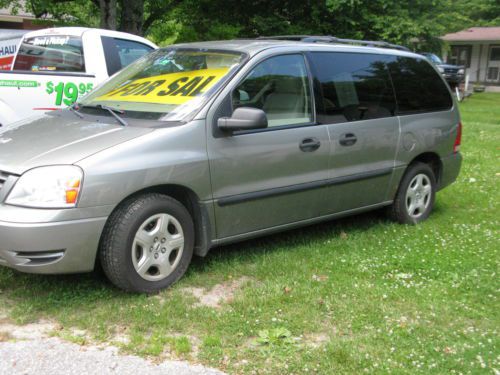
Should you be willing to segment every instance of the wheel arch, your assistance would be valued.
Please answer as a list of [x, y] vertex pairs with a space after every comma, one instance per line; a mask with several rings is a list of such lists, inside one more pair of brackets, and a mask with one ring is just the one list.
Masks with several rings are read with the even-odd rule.
[[430, 166], [434, 173], [436, 181], [436, 185], [439, 187], [442, 178], [442, 171], [443, 167], [441, 159], [437, 153], [433, 152], [425, 152], [418, 155], [413, 159], [411, 161], [408, 165], [406, 169], [411, 165], [417, 162], [421, 162]]
[[157, 185], [145, 188], [128, 195], [118, 203], [114, 210], [121, 206], [126, 201], [138, 196], [150, 193], [156, 193], [166, 195], [179, 201], [188, 211], [192, 217], [195, 230], [195, 241], [194, 254], [201, 256], [205, 256], [208, 252], [211, 246], [212, 239], [211, 234], [211, 222], [209, 213], [206, 206], [200, 203], [198, 195], [192, 190], [185, 186], [174, 184], [165, 184], [161, 185]]
[[414, 164], [420, 162], [429, 165], [433, 171], [436, 179], [437, 190], [439, 190], [440, 185], [442, 180], [442, 175], [443, 167], [441, 159], [437, 153], [433, 152], [424, 152], [417, 155], [404, 167], [398, 170], [393, 179], [391, 185], [389, 192], [388, 197], [391, 201], [395, 198], [402, 180], [410, 167]]

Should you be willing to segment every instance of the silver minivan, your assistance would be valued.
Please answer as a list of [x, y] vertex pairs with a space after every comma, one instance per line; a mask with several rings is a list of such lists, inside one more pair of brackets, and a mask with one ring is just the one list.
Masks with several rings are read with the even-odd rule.
[[332, 38], [297, 37], [256, 40], [239, 40], [176, 45], [150, 53], [117, 74], [68, 110], [56, 111], [0, 129], [0, 264], [24, 272], [56, 274], [92, 271], [98, 261], [113, 284], [125, 290], [151, 293], [167, 287], [184, 275], [193, 255], [203, 256], [215, 246], [386, 206], [389, 215], [400, 223], [415, 224], [429, 217], [437, 191], [455, 181], [460, 169], [461, 124], [457, 106], [440, 74], [424, 57], [384, 43], [363, 46]]

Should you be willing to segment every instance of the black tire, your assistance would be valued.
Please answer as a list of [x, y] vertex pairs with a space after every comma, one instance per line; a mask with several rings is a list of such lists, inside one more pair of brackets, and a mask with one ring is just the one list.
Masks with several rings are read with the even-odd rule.
[[[402, 224], [417, 224], [427, 219], [429, 216], [434, 206], [436, 190], [436, 177], [431, 167], [427, 164], [419, 162], [415, 162], [408, 167], [401, 181], [393, 203], [388, 209], [389, 218]], [[418, 216], [412, 215], [410, 214], [407, 203], [407, 193], [410, 183], [412, 183], [417, 175], [426, 175], [429, 183], [430, 183], [430, 195], [428, 198], [428, 203], [425, 208], [420, 212], [418, 212]]]
[[[194, 244], [194, 226], [193, 221], [188, 211], [180, 202], [168, 196], [155, 193], [150, 193], [134, 197], [123, 202], [111, 215], [104, 229], [99, 248], [99, 259], [106, 276], [115, 286], [126, 291], [144, 293], [154, 293], [170, 286], [184, 275], [192, 259]], [[144, 223], [150, 218], [161, 214], [168, 214], [175, 218], [182, 228], [184, 239], [183, 249], [173, 271], [163, 279], [156, 281], [147, 280], [140, 275], [134, 266], [132, 248], [136, 234]]]

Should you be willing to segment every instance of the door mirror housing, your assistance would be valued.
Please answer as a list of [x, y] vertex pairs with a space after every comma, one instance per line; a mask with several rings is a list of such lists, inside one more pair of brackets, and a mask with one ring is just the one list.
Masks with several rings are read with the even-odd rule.
[[267, 116], [263, 110], [255, 108], [247, 107], [240, 107], [235, 110], [230, 118], [226, 117], [219, 118], [217, 124], [220, 129], [226, 131], [249, 130], [256, 129], [260, 129], [267, 128], [268, 124]]

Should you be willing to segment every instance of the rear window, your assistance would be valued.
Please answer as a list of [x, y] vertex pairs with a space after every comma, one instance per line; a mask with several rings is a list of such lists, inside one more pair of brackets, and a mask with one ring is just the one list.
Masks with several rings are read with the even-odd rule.
[[321, 87], [322, 99], [317, 108], [319, 122], [328, 124], [381, 118], [394, 116], [396, 107], [394, 94], [386, 64], [388, 57], [383, 55], [352, 53], [337, 53], [322, 52], [311, 54], [311, 59]]
[[55, 35], [51, 36], [43, 36], [28, 38], [24, 39], [19, 49], [15, 62], [14, 69], [19, 70], [37, 71], [44, 72], [50, 71], [65, 72], [85, 72], [85, 65], [81, 38], [61, 35]]
[[404, 115], [417, 113], [447, 110], [451, 108], [453, 104], [452, 98], [446, 85], [440, 76], [430, 64], [429, 62], [424, 59], [411, 58], [407, 57], [394, 57], [389, 64], [389, 68], [395, 89], [398, 106], [398, 114]]

